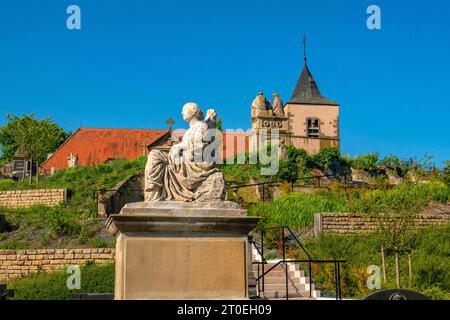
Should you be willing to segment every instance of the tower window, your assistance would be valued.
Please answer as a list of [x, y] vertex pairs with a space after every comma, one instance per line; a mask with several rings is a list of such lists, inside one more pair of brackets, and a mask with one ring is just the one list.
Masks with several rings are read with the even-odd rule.
[[308, 137], [313, 137], [318, 138], [320, 129], [319, 128], [319, 119], [317, 118], [308, 118], [307, 121], [307, 133]]

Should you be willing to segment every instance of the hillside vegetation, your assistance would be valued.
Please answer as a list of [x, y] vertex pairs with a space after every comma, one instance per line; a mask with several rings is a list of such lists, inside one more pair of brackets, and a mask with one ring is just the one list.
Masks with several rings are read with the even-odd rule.
[[0, 249], [14, 249], [63, 247], [67, 248], [88, 246], [101, 247], [114, 245], [112, 239], [103, 228], [105, 222], [95, 217], [96, 207], [96, 201], [93, 196], [94, 190], [113, 188], [116, 184], [134, 174], [142, 171], [145, 165], [145, 156], [132, 161], [124, 160], [117, 160], [93, 167], [79, 167], [58, 171], [53, 175], [35, 182], [31, 185], [24, 182], [16, 182], [9, 180], [0, 180], [0, 190], [23, 189], [67, 188], [70, 192], [70, 198], [64, 203], [55, 207], [37, 206], [21, 209], [0, 208], [1, 211], [6, 213], [6, 220], [10, 232], [0, 234]]
[[[399, 264], [400, 268], [400, 286], [407, 289], [416, 290], [434, 299], [450, 299], [450, 270], [449, 266], [450, 252], [450, 226], [423, 229], [415, 231], [411, 239], [412, 282], [409, 282], [408, 269], [408, 257], [406, 253], [400, 254]], [[383, 236], [376, 233], [368, 235], [341, 236], [337, 235], [323, 235], [318, 239], [306, 240], [306, 248], [315, 259], [343, 259], [347, 261], [342, 267], [341, 271], [342, 291], [344, 297], [361, 298], [375, 291], [369, 290], [366, 283], [369, 275], [367, 268], [372, 265], [382, 267], [380, 250], [383, 242]], [[333, 281], [334, 277], [334, 270], [332, 265], [314, 265], [314, 281], [323, 289], [334, 292], [335, 285]], [[387, 280], [385, 284], [381, 273], [382, 289], [396, 288], [395, 273], [395, 264], [394, 253], [387, 251], [385, 256]]]
[[11, 280], [8, 284], [8, 288], [15, 290], [14, 300], [68, 300], [72, 299], [73, 295], [79, 293], [114, 293], [114, 263], [108, 263], [101, 265], [96, 265], [92, 263], [88, 263], [80, 267], [81, 278], [80, 285], [81, 289], [68, 289], [67, 282], [69, 275], [65, 269], [50, 273], [44, 272], [29, 275], [22, 278]]
[[426, 183], [418, 183], [406, 182], [387, 190], [379, 190], [351, 189], [346, 191], [341, 188], [337, 188], [333, 190], [320, 190], [312, 193], [294, 192], [288, 194], [280, 197], [269, 203], [253, 205], [249, 209], [249, 214], [262, 217], [260, 226], [281, 225], [285, 225], [297, 228], [303, 228], [307, 227], [313, 223], [313, 217], [315, 213], [324, 212], [356, 212], [361, 213], [376, 214], [376, 210], [381, 207], [390, 208], [396, 208], [404, 204], [407, 204], [418, 209], [425, 207], [433, 201], [445, 203], [450, 199], [450, 190], [448, 186], [442, 182], [437, 181]]

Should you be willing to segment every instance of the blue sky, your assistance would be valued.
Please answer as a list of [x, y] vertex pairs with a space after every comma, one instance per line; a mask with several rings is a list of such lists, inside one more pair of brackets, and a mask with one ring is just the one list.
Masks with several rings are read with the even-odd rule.
[[[68, 131], [80, 127], [166, 128], [165, 120], [171, 115], [176, 121], [175, 128], [184, 127], [180, 114], [182, 104], [194, 100], [204, 109], [214, 107], [223, 118], [224, 128], [249, 129], [251, 101], [260, 90], [270, 97], [273, 92], [279, 92], [284, 101], [290, 98], [303, 64], [302, 35], [307, 33], [309, 66], [323, 94], [341, 104], [341, 125], [342, 153], [351, 155], [378, 150], [383, 155], [396, 154], [404, 158], [432, 154], [437, 164], [450, 158], [450, 62], [450, 4], [447, 0], [409, 1], [362, 0], [268, 1], [228, 1], [60, 0], [22, 1], [2, 0], [0, 4], [0, 125], [4, 125], [6, 113], [34, 113], [39, 117], [50, 116]], [[382, 9], [382, 29], [373, 31], [366, 28], [366, 8], [373, 3]], [[66, 9], [71, 3], [81, 7], [82, 29], [70, 31], [66, 27]]]

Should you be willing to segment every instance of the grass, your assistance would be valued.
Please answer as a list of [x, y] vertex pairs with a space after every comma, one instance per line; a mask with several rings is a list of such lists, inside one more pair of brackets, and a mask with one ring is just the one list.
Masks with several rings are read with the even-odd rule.
[[[404, 288], [418, 291], [435, 299], [450, 299], [450, 270], [449, 266], [450, 252], [450, 226], [416, 230], [411, 244], [412, 272], [413, 278], [411, 283], [409, 283], [407, 254], [400, 254], [400, 286]], [[347, 260], [342, 269], [342, 288], [344, 296], [358, 298], [365, 296], [373, 292], [367, 288], [366, 284], [368, 276], [367, 267], [374, 265], [381, 267], [381, 256], [380, 252], [381, 236], [376, 234], [347, 236], [331, 235], [324, 234], [320, 238], [306, 241], [306, 247], [314, 259], [342, 259]], [[333, 291], [334, 289], [333, 266], [324, 267], [314, 266], [315, 280], [321, 287]], [[386, 258], [387, 283], [382, 283], [382, 289], [396, 288], [395, 277], [395, 264], [394, 255], [387, 253]]]
[[345, 212], [350, 210], [346, 199], [340, 195], [333, 192], [322, 191], [311, 193], [294, 192], [276, 199], [272, 203], [266, 204], [258, 204], [250, 207], [249, 211], [251, 215], [259, 216], [262, 218], [260, 224], [264, 226], [267, 225], [286, 225], [296, 227], [305, 227], [309, 225], [313, 222], [313, 217], [315, 213], [324, 212]]
[[249, 209], [249, 214], [261, 217], [260, 226], [279, 225], [286, 225], [297, 228], [304, 228], [310, 226], [313, 222], [314, 213], [327, 212], [347, 212], [370, 213], [376, 212], [377, 208], [383, 207], [390, 208], [396, 208], [402, 205], [407, 204], [419, 209], [423, 208], [433, 201], [445, 203], [450, 199], [450, 190], [448, 186], [443, 183], [438, 181], [428, 183], [404, 183], [387, 190], [373, 190], [355, 189], [345, 192], [341, 189], [331, 190], [322, 190], [311, 193], [294, 192], [276, 199], [272, 203], [252, 205]]
[[109, 247], [114, 245], [114, 241], [104, 229], [103, 222], [95, 216], [96, 203], [93, 197], [93, 191], [99, 189], [111, 189], [118, 183], [135, 174], [143, 171], [146, 160], [144, 156], [132, 161], [124, 160], [117, 160], [93, 167], [79, 167], [58, 171], [53, 175], [39, 180], [31, 185], [25, 182], [16, 182], [8, 180], [0, 180], [0, 190], [23, 189], [41, 189], [64, 188], [70, 190], [70, 197], [66, 202], [56, 207], [36, 206], [20, 209], [0, 208], [0, 212], [5, 212], [8, 226], [10, 232], [5, 233], [0, 236], [0, 249], [46, 248], [75, 247]]
[[76, 210], [60, 207], [33, 206], [25, 209], [3, 209], [2, 211], [6, 212], [6, 219], [8, 232], [0, 235], [0, 249], [52, 248], [98, 247], [110, 247], [114, 245], [114, 241], [104, 228], [103, 222], [90, 216], [89, 214], [85, 215]]

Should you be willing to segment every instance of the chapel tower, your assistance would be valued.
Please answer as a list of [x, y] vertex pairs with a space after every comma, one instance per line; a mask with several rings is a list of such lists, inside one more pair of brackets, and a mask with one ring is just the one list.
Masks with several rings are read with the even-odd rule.
[[288, 119], [289, 131], [292, 133], [291, 138], [291, 144], [298, 148], [303, 148], [310, 154], [317, 153], [320, 149], [328, 147], [335, 147], [339, 148], [340, 144], [339, 121], [339, 104], [323, 96], [320, 91], [307, 65], [306, 50], [306, 38], [304, 38], [305, 51], [304, 54], [304, 66], [291, 98], [284, 106], [284, 113]]

